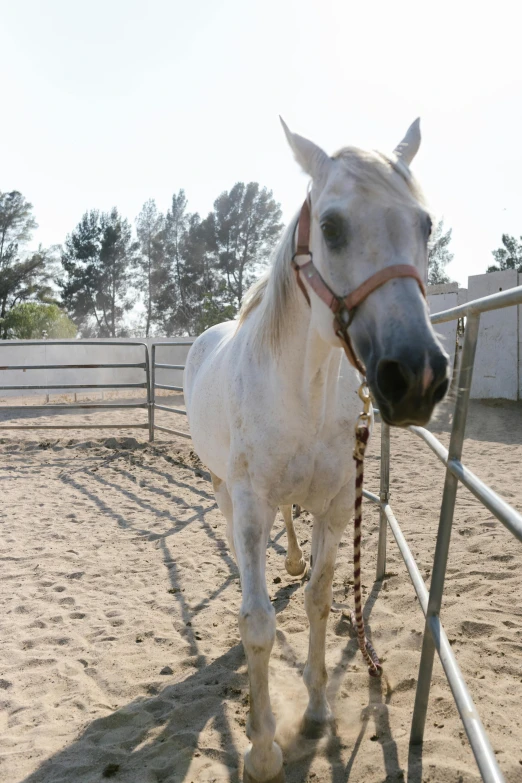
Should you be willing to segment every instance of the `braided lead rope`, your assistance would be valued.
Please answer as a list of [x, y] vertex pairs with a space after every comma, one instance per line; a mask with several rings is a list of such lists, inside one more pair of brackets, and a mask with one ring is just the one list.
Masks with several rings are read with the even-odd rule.
[[364, 456], [370, 433], [368, 425], [370, 402], [370, 398], [366, 385], [362, 384], [359, 390], [359, 395], [365, 406], [365, 410], [359, 417], [356, 427], [356, 439], [354, 451], [354, 459], [356, 463], [355, 497], [354, 512], [354, 587], [355, 611], [350, 614], [352, 625], [357, 633], [359, 648], [368, 666], [370, 675], [374, 677], [380, 677], [382, 673], [382, 666], [376, 653], [370, 641], [366, 639], [362, 608], [361, 581], [361, 539], [364, 463]]

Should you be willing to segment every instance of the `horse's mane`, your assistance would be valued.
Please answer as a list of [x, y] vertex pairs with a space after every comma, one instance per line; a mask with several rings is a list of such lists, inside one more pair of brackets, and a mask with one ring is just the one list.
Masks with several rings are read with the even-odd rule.
[[269, 270], [263, 274], [259, 280], [250, 287], [243, 301], [239, 316], [239, 328], [253, 311], [260, 307], [262, 308], [258, 329], [254, 337], [258, 347], [267, 346], [273, 353], [277, 353], [282, 338], [285, 332], [287, 318], [291, 310], [290, 303], [295, 287], [293, 278], [294, 274], [291, 263], [294, 250], [294, 235], [297, 224], [297, 215], [286, 228], [273, 254], [273, 262]]
[[[274, 251], [272, 265], [250, 288], [245, 296], [239, 315], [239, 329], [254, 310], [261, 309], [258, 328], [253, 338], [258, 348], [267, 347], [272, 353], [277, 354], [287, 327], [287, 321], [292, 311], [292, 298], [296, 296], [298, 290], [291, 262], [294, 251], [294, 240], [298, 217], [297, 215], [287, 227], [280, 241]], [[403, 171], [392, 158], [377, 152], [367, 152], [351, 147], [345, 147], [332, 157], [342, 162], [348, 174], [355, 179], [369, 197], [380, 198], [384, 192], [399, 202], [411, 204], [412, 202], [424, 205], [424, 198], [417, 182], [412, 176], [405, 176]], [[397, 170], [403, 176], [397, 177]]]

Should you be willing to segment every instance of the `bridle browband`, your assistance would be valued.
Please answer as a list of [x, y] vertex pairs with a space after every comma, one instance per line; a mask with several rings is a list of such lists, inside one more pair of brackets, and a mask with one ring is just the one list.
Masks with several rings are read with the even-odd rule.
[[[298, 222], [296, 251], [292, 259], [292, 265], [296, 273], [297, 282], [310, 307], [311, 304], [308, 293], [301, 277], [301, 273], [312, 289], [334, 314], [334, 332], [342, 342], [348, 360], [362, 375], [366, 376], [366, 370], [356, 355], [348, 331], [355, 315], [356, 309], [369, 295], [391, 279], [408, 277], [416, 280], [424, 297], [426, 297], [425, 285], [418, 270], [413, 265], [401, 264], [388, 266], [374, 274], [353, 291], [344, 297], [336, 295], [324, 280], [314, 264], [312, 253], [309, 246], [311, 221], [310, 200], [309, 195], [305, 200], [301, 209]], [[305, 264], [298, 264], [296, 258], [307, 255], [309, 259]]]

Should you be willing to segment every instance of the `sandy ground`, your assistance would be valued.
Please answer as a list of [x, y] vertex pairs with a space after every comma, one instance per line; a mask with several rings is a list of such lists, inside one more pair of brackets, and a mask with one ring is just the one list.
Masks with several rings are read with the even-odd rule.
[[[236, 621], [240, 600], [238, 573], [227, 549], [224, 522], [215, 504], [207, 474], [190, 453], [190, 443], [158, 433], [157, 444], [148, 445], [145, 430], [0, 432], [0, 563], [0, 780], [4, 783], [92, 783], [109, 779], [130, 783], [240, 781], [248, 702], [246, 666]], [[271, 660], [271, 690], [288, 783], [377, 783], [409, 779], [413, 783], [465, 783], [480, 779], [440, 665], [436, 660], [424, 749], [408, 757], [408, 738], [421, 645], [422, 614], [394, 542], [389, 545], [387, 575], [382, 584], [374, 583], [378, 515], [370, 503], [365, 503], [363, 578], [370, 632], [387, 674], [380, 682], [369, 678], [342, 610], [352, 605], [350, 527], [341, 546], [335, 581], [335, 610], [330, 616], [328, 634], [329, 693], [337, 716], [337, 734], [317, 741], [301, 739], [297, 729], [307, 698], [301, 675], [306, 656], [307, 631], [302, 582], [289, 578], [284, 570], [285, 536], [281, 517], [275, 523], [268, 553], [268, 586], [277, 614], [278, 632]], [[442, 619], [508, 782], [522, 781], [522, 547], [464, 489], [460, 489]], [[392, 504], [424, 576], [429, 580], [444, 472], [430, 451], [410, 433], [393, 432]], [[472, 403], [465, 452], [465, 463], [521, 510], [522, 405]], [[2, 413], [8, 423], [116, 421], [145, 421], [145, 411], [54, 413]], [[367, 461], [367, 488], [378, 489], [378, 439]], [[298, 522], [298, 535], [309, 555], [311, 520], [305, 515]], [[443, 414], [433, 428], [448, 442], [448, 422]], [[158, 414], [159, 423], [169, 424], [169, 414]], [[179, 416], [175, 426], [187, 426]]]

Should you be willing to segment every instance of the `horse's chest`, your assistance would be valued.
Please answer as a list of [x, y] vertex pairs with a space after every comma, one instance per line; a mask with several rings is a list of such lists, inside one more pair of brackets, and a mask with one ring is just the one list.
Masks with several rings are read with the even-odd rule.
[[330, 444], [314, 444], [313, 448], [298, 450], [285, 465], [280, 465], [278, 474], [273, 476], [273, 488], [270, 493], [274, 504], [297, 503], [317, 513], [324, 511], [332, 500], [353, 476], [354, 471], [353, 460], [348, 448], [337, 449]]

